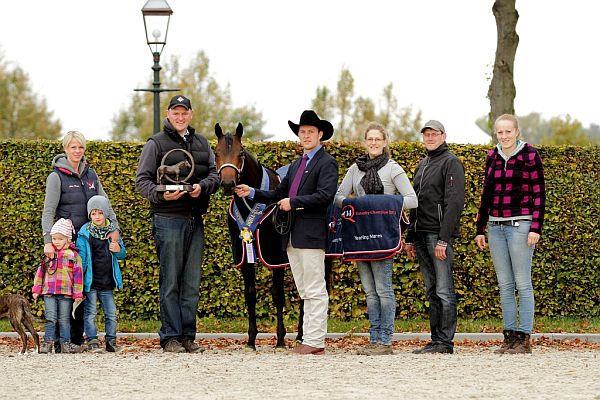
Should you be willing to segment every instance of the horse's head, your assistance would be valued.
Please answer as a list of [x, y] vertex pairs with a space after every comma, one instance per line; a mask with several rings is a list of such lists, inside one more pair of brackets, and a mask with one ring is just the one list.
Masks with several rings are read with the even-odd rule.
[[245, 157], [245, 150], [242, 144], [241, 139], [243, 132], [243, 127], [241, 123], [238, 123], [235, 135], [230, 133], [224, 134], [218, 122], [215, 126], [215, 134], [218, 139], [215, 149], [216, 163], [216, 167], [220, 177], [220, 182], [224, 192], [227, 195], [233, 195], [235, 187], [238, 183], [241, 174], [244, 167]]

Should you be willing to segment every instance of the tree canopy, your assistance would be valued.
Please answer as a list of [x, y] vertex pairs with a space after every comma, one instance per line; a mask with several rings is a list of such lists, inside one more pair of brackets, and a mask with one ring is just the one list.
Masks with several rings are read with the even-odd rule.
[[368, 122], [377, 121], [386, 127], [390, 141], [408, 141], [417, 140], [421, 122], [421, 111], [413, 113], [412, 106], [399, 108], [397, 99], [393, 92], [393, 84], [389, 83], [383, 90], [377, 103], [370, 98], [361, 96], [355, 97], [354, 88], [354, 79], [348, 68], [342, 68], [335, 92], [324, 86], [317, 87], [315, 96], [311, 103], [313, 109], [318, 113], [320, 117], [336, 123], [336, 140], [360, 140]]
[[[161, 88], [177, 88], [181, 89], [180, 93], [190, 98], [195, 113], [191, 124], [197, 132], [207, 137], [212, 137], [215, 123], [219, 122], [223, 127], [234, 127], [240, 121], [244, 126], [244, 137], [253, 140], [268, 139], [261, 131], [265, 123], [260, 112], [253, 106], [233, 107], [229, 85], [222, 87], [211, 74], [209, 67], [210, 61], [204, 52], [200, 51], [193, 57], [188, 66], [182, 68], [178, 57], [172, 56], [169, 61], [165, 63], [161, 73]], [[130, 105], [125, 109], [121, 110], [113, 119], [113, 127], [110, 133], [112, 140], [144, 140], [153, 135], [153, 93], [147, 92], [134, 92], [132, 96]], [[161, 93], [161, 121], [164, 116], [170, 99], [174, 93]], [[148, 88], [153, 84], [149, 79]]]
[[17, 65], [13, 65], [5, 60], [3, 55], [0, 51], [0, 138], [7, 139], [34, 139], [39, 138], [56, 139], [61, 135], [61, 122], [53, 118], [53, 113], [47, 109], [46, 100], [34, 93], [31, 87], [28, 74]]

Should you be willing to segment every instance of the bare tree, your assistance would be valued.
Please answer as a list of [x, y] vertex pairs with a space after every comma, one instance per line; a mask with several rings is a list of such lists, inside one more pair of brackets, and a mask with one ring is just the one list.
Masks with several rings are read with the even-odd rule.
[[497, 45], [492, 79], [488, 91], [488, 97], [490, 101], [490, 121], [494, 121], [498, 116], [506, 113], [515, 114], [514, 105], [514, 101], [516, 94], [516, 89], [514, 83], [514, 66], [515, 56], [519, 40], [519, 37], [516, 31], [516, 27], [519, 15], [515, 7], [515, 0], [495, 0], [492, 10], [496, 20], [497, 32]]

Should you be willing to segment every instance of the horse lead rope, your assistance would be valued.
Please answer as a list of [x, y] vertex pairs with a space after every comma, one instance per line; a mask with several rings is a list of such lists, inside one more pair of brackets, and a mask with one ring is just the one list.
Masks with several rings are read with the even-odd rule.
[[279, 205], [275, 203], [274, 208], [272, 215], [272, 222], [275, 230], [278, 234], [282, 235], [286, 235], [289, 233], [294, 222], [294, 216], [293, 211], [285, 212], [287, 211], [281, 211]]

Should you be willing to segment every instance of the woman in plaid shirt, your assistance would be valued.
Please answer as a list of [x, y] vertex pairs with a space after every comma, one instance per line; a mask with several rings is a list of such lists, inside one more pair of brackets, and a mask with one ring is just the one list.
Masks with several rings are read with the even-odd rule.
[[[494, 126], [498, 141], [497, 147], [490, 151], [486, 159], [485, 178], [477, 220], [477, 234], [474, 240], [480, 249], [486, 249], [485, 229], [487, 225], [490, 250], [499, 285], [504, 325], [504, 342], [496, 353], [531, 353], [530, 336], [533, 328], [534, 310], [534, 299], [531, 275], [532, 258], [534, 249], [539, 240], [543, 223], [545, 203], [545, 190], [543, 164], [535, 148], [519, 139], [520, 133], [516, 116], [505, 114], [497, 118]], [[515, 288], [518, 290], [519, 306], [517, 311]]]

